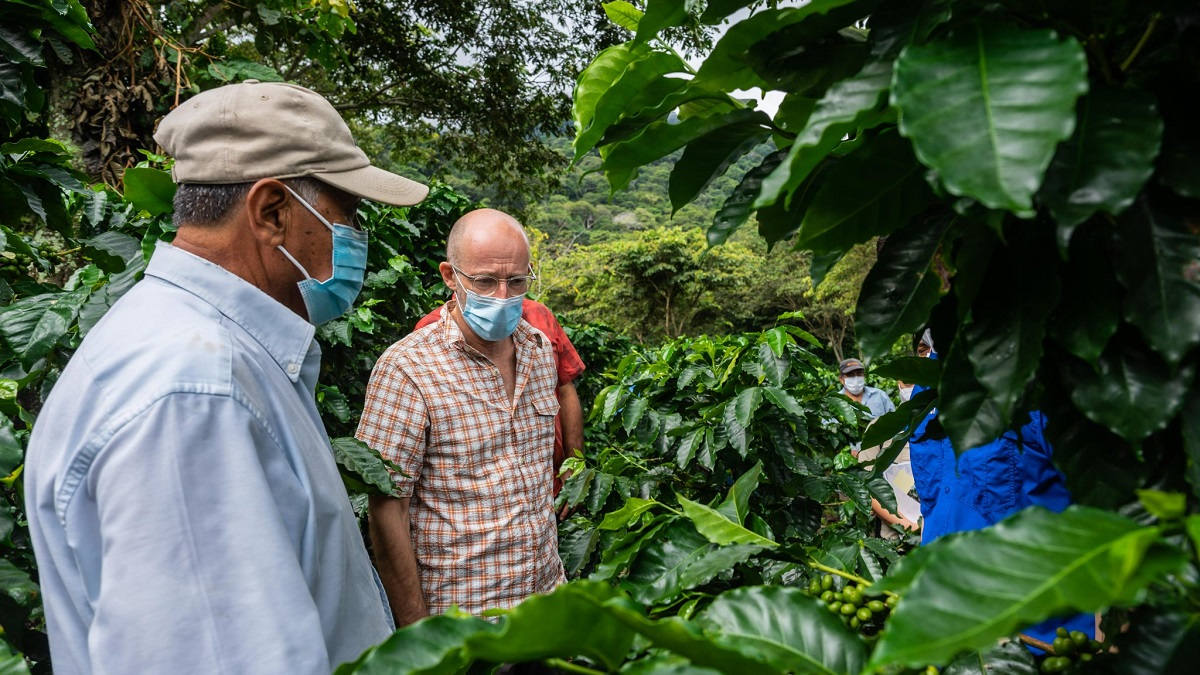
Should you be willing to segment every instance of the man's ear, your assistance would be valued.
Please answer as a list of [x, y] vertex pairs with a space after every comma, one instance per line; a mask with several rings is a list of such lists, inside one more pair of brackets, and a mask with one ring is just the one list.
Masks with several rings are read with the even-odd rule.
[[252, 234], [264, 245], [273, 248], [283, 243], [290, 223], [291, 211], [289, 207], [292, 197], [282, 182], [276, 179], [260, 179], [251, 188], [246, 197], [246, 214]]
[[444, 284], [452, 291], [457, 291], [457, 280], [454, 273], [453, 266], [448, 262], [439, 262], [439, 268]]

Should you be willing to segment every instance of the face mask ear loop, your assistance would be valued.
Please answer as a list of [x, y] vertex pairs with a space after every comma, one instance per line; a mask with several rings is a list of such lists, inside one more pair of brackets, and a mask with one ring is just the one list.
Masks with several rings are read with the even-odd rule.
[[287, 259], [303, 273], [306, 279], [312, 279], [311, 275], [307, 271], [281, 244], [276, 248], [284, 254]]
[[286, 185], [284, 186], [293, 196], [298, 201], [324, 225], [333, 233], [336, 234], [336, 230], [328, 220], [323, 216], [311, 205], [307, 201]]

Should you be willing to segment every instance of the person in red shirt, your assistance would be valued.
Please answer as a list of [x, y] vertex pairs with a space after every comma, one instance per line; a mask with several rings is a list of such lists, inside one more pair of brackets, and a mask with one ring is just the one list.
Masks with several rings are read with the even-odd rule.
[[[526, 298], [522, 305], [522, 318], [547, 336], [552, 345], [558, 374], [557, 395], [560, 405], [560, 411], [555, 421], [553, 494], [557, 497], [562, 487], [562, 480], [557, 476], [569, 449], [573, 456], [582, 456], [583, 438], [583, 412], [573, 381], [585, 371], [585, 365], [551, 310], [543, 304]], [[434, 310], [421, 319], [414, 327], [414, 331], [437, 321], [444, 306]], [[565, 517], [567, 510], [565, 506], [559, 517]]]

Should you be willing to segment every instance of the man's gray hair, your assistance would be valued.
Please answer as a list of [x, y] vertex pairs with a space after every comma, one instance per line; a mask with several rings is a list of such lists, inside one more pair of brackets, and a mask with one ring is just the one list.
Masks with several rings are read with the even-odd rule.
[[[174, 209], [173, 222], [176, 228], [183, 225], [208, 226], [222, 222], [236, 207], [244, 201], [255, 182], [225, 184], [180, 184], [174, 196]], [[280, 179], [310, 204], [315, 206], [316, 202], [325, 186], [320, 180], [309, 177]]]

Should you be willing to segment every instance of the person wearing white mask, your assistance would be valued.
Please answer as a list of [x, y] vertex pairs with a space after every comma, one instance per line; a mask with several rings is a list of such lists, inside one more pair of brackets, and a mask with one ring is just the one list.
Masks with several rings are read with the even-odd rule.
[[866, 406], [870, 411], [870, 417], [874, 419], [894, 410], [895, 406], [886, 393], [879, 389], [865, 385], [865, 366], [860, 360], [851, 358], [841, 361], [839, 368], [839, 379], [843, 385], [842, 394], [853, 400]]
[[370, 534], [379, 569], [398, 626], [456, 607], [472, 614], [511, 607], [533, 594], [549, 592], [566, 579], [558, 552], [551, 482], [558, 381], [551, 340], [522, 317], [524, 296], [532, 281], [529, 242], [519, 222], [498, 210], [482, 209], [465, 214], [452, 228], [447, 243], [447, 260], [439, 264], [443, 281], [454, 294], [437, 320], [387, 348], [373, 369], [357, 436], [400, 468], [392, 476], [399, 496], [370, 499]]

